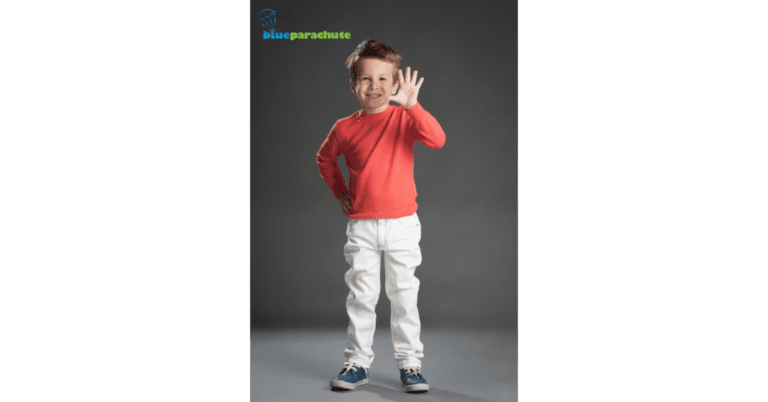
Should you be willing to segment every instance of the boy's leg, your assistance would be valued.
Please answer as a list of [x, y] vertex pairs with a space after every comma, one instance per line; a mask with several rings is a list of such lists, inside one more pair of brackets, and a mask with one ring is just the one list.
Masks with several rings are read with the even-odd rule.
[[421, 358], [423, 358], [423, 345], [420, 341], [420, 334], [421, 326], [417, 303], [420, 280], [414, 276], [417, 267], [421, 264], [422, 258], [419, 243], [421, 236], [421, 227], [418, 217], [416, 213], [412, 216], [391, 220], [387, 233], [387, 240], [384, 255], [386, 274], [385, 286], [387, 295], [391, 303], [391, 322], [392, 338], [395, 351], [395, 355], [399, 368], [412, 367], [421, 367]]
[[377, 247], [377, 228], [378, 224], [376, 220], [353, 220], [347, 225], [347, 234], [348, 240], [344, 248], [345, 258], [351, 267], [345, 274], [345, 280], [350, 290], [346, 304], [349, 317], [348, 336], [347, 344], [344, 354], [348, 362], [355, 362], [366, 368], [370, 368], [374, 357], [372, 347], [376, 321], [375, 309], [380, 293], [380, 274], [381, 252]]

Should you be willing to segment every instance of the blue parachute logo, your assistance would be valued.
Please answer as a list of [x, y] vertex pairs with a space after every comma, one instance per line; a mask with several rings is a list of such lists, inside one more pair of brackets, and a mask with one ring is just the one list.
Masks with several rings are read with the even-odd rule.
[[268, 9], [264, 9], [257, 15], [257, 20], [264, 28], [268, 29], [273, 33], [275, 32], [276, 28], [275, 29], [276, 21], [276, 14], [274, 10]]

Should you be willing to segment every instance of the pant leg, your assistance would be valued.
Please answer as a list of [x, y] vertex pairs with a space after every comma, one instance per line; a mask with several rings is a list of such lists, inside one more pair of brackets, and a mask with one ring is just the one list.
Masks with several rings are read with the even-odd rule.
[[422, 258], [419, 243], [421, 236], [421, 226], [417, 214], [415, 214], [409, 217], [393, 219], [388, 227], [384, 253], [384, 258], [386, 274], [385, 289], [391, 304], [391, 322], [392, 338], [395, 351], [395, 355], [399, 368], [403, 368], [411, 366], [421, 367], [421, 360], [424, 356], [423, 352], [424, 348], [420, 340], [421, 323], [417, 306], [418, 293], [420, 282], [415, 276], [415, 270], [421, 264]]
[[347, 311], [349, 318], [347, 345], [344, 354], [347, 361], [355, 362], [369, 369], [374, 358], [372, 347], [376, 323], [375, 309], [380, 293], [380, 275], [381, 253], [377, 246], [377, 220], [351, 220], [346, 229], [348, 240], [344, 248], [345, 259], [351, 265], [345, 276], [345, 280], [350, 290], [346, 303]]

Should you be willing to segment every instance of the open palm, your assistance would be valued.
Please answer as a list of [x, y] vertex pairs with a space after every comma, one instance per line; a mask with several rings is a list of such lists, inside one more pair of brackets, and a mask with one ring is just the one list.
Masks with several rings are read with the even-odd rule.
[[416, 69], [411, 77], [411, 68], [407, 67], [405, 76], [404, 78], [402, 70], [398, 70], [399, 76], [398, 85], [399, 83], [399, 89], [396, 95], [390, 96], [390, 100], [395, 102], [407, 109], [413, 107], [417, 102], [418, 94], [424, 79], [423, 77], [416, 83], [418, 72]]

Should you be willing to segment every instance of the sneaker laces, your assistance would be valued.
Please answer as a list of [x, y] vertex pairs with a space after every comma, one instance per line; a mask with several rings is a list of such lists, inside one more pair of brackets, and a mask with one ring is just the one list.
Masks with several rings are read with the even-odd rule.
[[344, 364], [344, 368], [342, 371], [339, 375], [343, 375], [348, 372], [351, 372], [354, 366], [362, 369], [366, 371], [367, 373], [367, 369], [355, 363], [345, 362]]
[[405, 369], [406, 375], [414, 375], [418, 377], [420, 376], [420, 368], [416, 367], [409, 367]]

